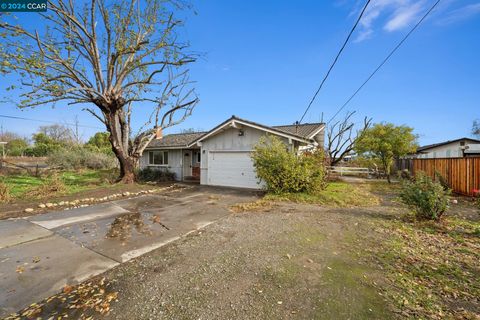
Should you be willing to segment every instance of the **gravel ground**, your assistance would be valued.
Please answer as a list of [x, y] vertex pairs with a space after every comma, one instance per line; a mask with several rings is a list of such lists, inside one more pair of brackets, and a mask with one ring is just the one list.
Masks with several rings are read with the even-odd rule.
[[113, 304], [108, 319], [287, 319], [291, 318], [306, 319], [318, 318], [327, 319], [384, 319], [390, 317], [379, 286], [383, 282], [378, 270], [370, 269], [355, 249], [358, 244], [366, 245], [358, 236], [370, 228], [371, 219], [378, 219], [378, 208], [360, 210], [353, 216], [349, 210], [321, 208], [307, 205], [282, 204], [276, 206], [268, 212], [242, 213], [229, 216], [218, 223], [175, 243], [114, 269], [107, 274], [112, 291], [118, 292], [118, 301]]
[[[70, 294], [70, 288], [58, 299], [46, 303], [43, 311], [68, 312], [69, 318], [100, 319], [389, 319], [405, 317], [385, 294], [399, 289], [398, 284], [384, 278], [387, 273], [382, 265], [375, 262], [381, 246], [389, 237], [381, 227], [386, 222], [398, 221], [407, 210], [396, 203], [394, 192], [379, 189], [375, 193], [382, 199], [379, 206], [363, 208], [338, 208], [288, 203], [276, 203], [272, 206], [266, 206], [258, 212], [234, 213], [205, 228], [179, 240], [119, 266], [92, 280], [81, 291], [88, 292], [79, 303], [78, 294]], [[459, 204], [453, 205], [450, 214], [478, 221], [478, 212], [468, 199], [460, 198]], [[67, 305], [57, 305], [67, 295]], [[91, 306], [69, 308], [68, 301], [70, 305]]]

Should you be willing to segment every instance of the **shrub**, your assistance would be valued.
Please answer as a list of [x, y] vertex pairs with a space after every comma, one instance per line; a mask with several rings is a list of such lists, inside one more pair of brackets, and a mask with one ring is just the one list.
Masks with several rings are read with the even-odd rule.
[[158, 169], [154, 169], [149, 167], [145, 167], [147, 168], [142, 169], [137, 172], [137, 179], [140, 181], [160, 182], [171, 181], [175, 180], [175, 173], [171, 172], [167, 170]]
[[6, 151], [9, 156], [23, 156], [28, 146], [27, 141], [24, 139], [14, 139], [10, 141], [9, 141], [6, 146]]
[[409, 206], [414, 211], [417, 218], [425, 220], [439, 220], [443, 214], [448, 209], [450, 189], [445, 190], [439, 182], [435, 182], [428, 176], [422, 173], [416, 174], [415, 181], [406, 181], [404, 182], [400, 196], [402, 202]]
[[11, 199], [10, 190], [7, 184], [0, 182], [0, 203], [5, 202], [5, 203], [10, 201]]
[[405, 169], [398, 172], [398, 174], [400, 179], [403, 180], [412, 180], [412, 176], [409, 170], [407, 169]]
[[26, 148], [24, 151], [25, 156], [42, 157], [47, 156], [51, 154], [60, 150], [62, 148], [58, 145], [52, 145], [40, 143], [39, 144], [35, 144], [35, 146]]
[[448, 190], [450, 188], [448, 182], [439, 171], [435, 171], [435, 180], [439, 182], [437, 183], [440, 183], [444, 189], [444, 190]]
[[306, 153], [298, 155], [288, 150], [286, 145], [277, 137], [266, 137], [261, 139], [254, 149], [252, 157], [258, 178], [265, 182], [267, 191], [274, 193], [290, 193], [303, 192], [312, 193], [324, 189], [326, 185], [325, 181], [326, 175], [323, 152], [319, 151], [311, 153]]
[[61, 178], [56, 172], [45, 179], [41, 184], [30, 189], [26, 194], [27, 197], [31, 197], [36, 198], [41, 197], [45, 197], [64, 193], [66, 190], [65, 184]]
[[109, 169], [117, 166], [117, 160], [113, 156], [98, 152], [95, 152], [86, 148], [80, 147], [59, 150], [51, 153], [47, 160], [48, 164], [55, 167], [60, 167], [67, 170], [84, 168], [93, 169]]

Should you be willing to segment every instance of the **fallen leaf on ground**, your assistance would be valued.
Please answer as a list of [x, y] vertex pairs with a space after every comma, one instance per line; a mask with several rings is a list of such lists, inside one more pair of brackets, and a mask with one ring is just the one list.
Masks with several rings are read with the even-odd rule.
[[69, 294], [67, 293], [69, 293], [73, 290], [73, 286], [67, 285], [66, 284], [63, 288], [63, 293]]

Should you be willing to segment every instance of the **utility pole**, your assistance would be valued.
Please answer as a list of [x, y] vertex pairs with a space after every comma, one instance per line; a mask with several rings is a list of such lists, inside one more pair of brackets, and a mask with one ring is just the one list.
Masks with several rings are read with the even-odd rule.
[[78, 115], [75, 115], [75, 121], [74, 119], [75, 129], [75, 135], [76, 143], [78, 144], [80, 143], [79, 139], [79, 135], [78, 126], [79, 126]]

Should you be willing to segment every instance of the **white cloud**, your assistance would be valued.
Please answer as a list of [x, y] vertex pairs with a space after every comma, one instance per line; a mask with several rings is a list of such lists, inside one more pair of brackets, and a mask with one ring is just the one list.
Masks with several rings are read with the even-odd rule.
[[373, 36], [377, 22], [384, 25], [383, 29], [389, 32], [400, 30], [411, 25], [411, 24], [425, 8], [425, 0], [418, 1], [408, 0], [372, 0], [360, 22], [360, 27], [359, 34], [355, 41], [358, 42], [365, 40]]
[[373, 34], [373, 30], [371, 29], [367, 29], [360, 31], [358, 35], [355, 39], [354, 42], [360, 42], [368, 39], [371, 38], [372, 34]]
[[[357, 35], [354, 41], [359, 42], [372, 38], [380, 30], [387, 32], [396, 32], [410, 27], [414, 25], [436, 0], [371, 0], [371, 1], [359, 24], [357, 31]], [[435, 19], [437, 24], [445, 25], [469, 19], [480, 14], [480, 0], [442, 0], [429, 17]], [[363, 7], [364, 1], [356, 0], [349, 0], [354, 9], [350, 11], [349, 18], [358, 17], [360, 11]], [[339, 3], [344, 4], [344, 0], [337, 0]]]
[[480, 2], [470, 4], [454, 10], [447, 14], [446, 17], [440, 20], [439, 23], [444, 25], [468, 19], [478, 14], [480, 14]]
[[384, 29], [387, 31], [391, 32], [402, 29], [410, 25], [414, 21], [418, 20], [419, 16], [423, 11], [424, 6], [422, 2], [418, 2], [418, 3], [408, 6], [398, 8], [387, 23], [385, 24]]

